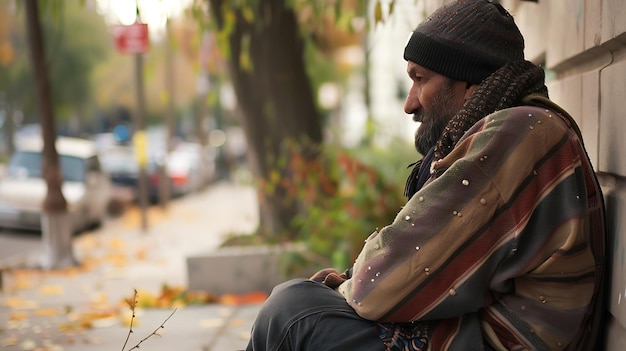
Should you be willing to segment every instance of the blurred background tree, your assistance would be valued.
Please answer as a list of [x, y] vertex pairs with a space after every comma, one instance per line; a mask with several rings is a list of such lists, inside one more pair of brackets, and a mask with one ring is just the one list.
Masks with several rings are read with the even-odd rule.
[[[321, 110], [316, 96], [317, 88], [329, 77], [312, 75], [309, 67], [322, 67], [314, 64], [314, 60], [330, 59], [342, 47], [361, 44], [364, 28], [356, 28], [352, 20], [365, 14], [367, 1], [336, 0], [314, 1], [261, 0], [236, 1], [214, 0], [196, 0], [194, 8], [196, 17], [208, 23], [208, 27], [216, 31], [220, 46], [226, 58], [228, 70], [238, 101], [241, 117], [240, 122], [245, 132], [248, 145], [248, 163], [259, 185], [260, 213], [261, 223], [258, 234], [263, 237], [276, 240], [296, 238], [298, 234], [293, 227], [293, 221], [302, 207], [301, 200], [291, 194], [281, 180], [293, 178], [292, 158], [290, 154], [297, 153], [308, 164], [316, 163], [324, 143], [326, 117]], [[338, 81], [341, 72], [333, 69], [332, 73], [339, 75], [333, 80]]]
[[43, 250], [40, 261], [42, 268], [47, 269], [70, 267], [77, 264], [73, 254], [72, 242], [71, 238], [73, 233], [70, 224], [67, 202], [61, 189], [63, 181], [58, 154], [56, 150], [55, 113], [50, 78], [50, 67], [45, 49], [46, 43], [43, 33], [41, 11], [45, 6], [39, 8], [39, 0], [25, 0], [25, 28], [27, 33], [28, 55], [33, 74], [32, 79], [36, 109], [39, 116], [43, 146], [41, 161], [41, 173], [46, 182], [47, 192], [42, 204], [42, 214], [41, 219]]
[[[185, 16], [166, 18], [169, 33], [151, 39], [149, 52], [144, 55], [144, 69], [147, 121], [149, 125], [162, 126], [173, 106], [177, 137], [205, 144], [213, 131], [225, 130], [229, 125], [241, 125], [246, 139], [247, 167], [251, 170], [258, 190], [261, 224], [255, 237], [267, 242], [302, 240], [314, 235], [321, 253], [324, 249], [322, 233], [328, 233], [331, 245], [342, 246], [336, 239], [345, 234], [353, 242], [391, 220], [398, 207], [405, 170], [401, 162], [410, 162], [399, 149], [381, 150], [371, 142], [370, 134], [359, 142], [363, 150], [347, 150], [338, 127], [347, 92], [369, 99], [367, 38], [371, 24], [382, 22], [383, 12], [392, 13], [395, 1], [368, 0], [190, 0], [193, 4]], [[78, 133], [93, 134], [107, 130], [120, 121], [130, 122], [136, 106], [132, 55], [115, 54], [109, 26], [115, 24], [95, 4], [107, 1], [58, 1], [58, 10], [43, 17], [50, 58], [52, 87], [59, 125], [66, 131], [73, 125]], [[7, 116], [22, 115], [24, 121], [36, 121], [25, 62], [25, 37], [16, 2], [0, 2], [0, 109]], [[386, 201], [387, 211], [374, 211], [376, 219], [362, 214], [345, 226], [337, 225], [350, 201], [366, 210], [377, 196], [388, 197], [390, 183], [398, 200]], [[340, 167], [332, 167], [340, 161], [344, 164], [363, 164], [380, 174], [373, 178], [352, 178]], [[343, 183], [351, 178], [373, 191], [351, 192]], [[334, 187], [325, 187], [316, 172], [327, 172]], [[321, 220], [322, 208], [327, 208], [331, 221]], [[173, 89], [166, 84], [168, 75], [173, 75]], [[307, 191], [293, 192], [294, 183]], [[391, 175], [380, 176], [389, 169], [397, 170]], [[237, 98], [228, 103], [228, 91]], [[305, 193], [319, 194], [315, 200]], [[303, 174], [310, 176], [310, 181], [303, 180]]]
[[[111, 51], [111, 39], [103, 19], [95, 10], [78, 6], [69, 2], [47, 2], [56, 6], [42, 6], [41, 26], [46, 48], [47, 65], [49, 69], [55, 113], [59, 121], [59, 127], [68, 128], [77, 133], [86, 131], [88, 124], [93, 121], [94, 111], [93, 98], [94, 91], [91, 84], [92, 71], [97, 64], [105, 60]], [[18, 123], [37, 123], [37, 104], [33, 93], [32, 82], [34, 78], [27, 59], [28, 52], [24, 21], [24, 16], [15, 16], [17, 3], [4, 1], [0, 5], [0, 16], [6, 17], [2, 21], [5, 28], [3, 46], [4, 58], [0, 63], [0, 79], [3, 83], [1, 89], [5, 103], [13, 113], [18, 108], [20, 116], [25, 116]], [[6, 118], [4, 122], [12, 122], [12, 118]]]

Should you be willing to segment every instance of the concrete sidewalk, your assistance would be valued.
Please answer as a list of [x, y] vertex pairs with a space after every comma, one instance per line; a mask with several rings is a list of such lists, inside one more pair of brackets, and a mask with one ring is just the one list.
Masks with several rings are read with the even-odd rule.
[[[203, 351], [216, 350], [240, 350], [245, 348], [253, 321], [262, 302], [262, 294], [247, 299], [241, 296], [212, 296], [217, 302], [194, 305], [181, 302], [187, 287], [186, 256], [214, 251], [227, 234], [251, 233], [258, 224], [256, 195], [253, 188], [218, 182], [201, 193], [172, 201], [166, 210], [156, 206], [148, 211], [148, 230], [142, 232], [139, 210], [132, 210], [98, 230], [80, 235], [74, 241], [74, 254], [82, 264], [80, 268], [44, 272], [37, 270], [10, 270], [3, 274], [3, 290], [0, 294], [0, 350], [70, 351], [87, 350], [97, 351], [128, 350], [140, 342], [140, 348], [154, 351], [167, 350]], [[138, 305], [132, 328], [133, 333], [129, 335], [130, 308], [123, 300], [132, 298], [134, 290], [138, 291]], [[159, 333], [141, 342], [154, 331]], [[127, 336], [131, 338], [122, 350]], [[163, 308], [143, 307], [156, 305]], [[166, 296], [169, 291], [176, 296]]]

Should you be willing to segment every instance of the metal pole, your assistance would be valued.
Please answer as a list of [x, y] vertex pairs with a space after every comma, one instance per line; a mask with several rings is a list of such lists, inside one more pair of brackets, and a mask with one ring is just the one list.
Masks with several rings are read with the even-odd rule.
[[165, 120], [166, 130], [165, 157], [159, 179], [159, 202], [163, 208], [167, 208], [167, 206], [171, 196], [170, 191], [170, 183], [167, 168], [167, 159], [173, 147], [172, 143], [175, 131], [174, 80], [173, 48], [171, 44], [172, 39], [171, 26], [169, 19], [166, 19], [166, 47], [165, 82], [165, 88], [167, 92], [168, 99]]
[[[139, 133], [143, 136], [145, 136], [145, 123], [144, 119], [145, 103], [143, 81], [143, 53], [135, 53], [135, 79], [136, 87], [137, 107], [135, 123], [135, 133]], [[144, 232], [148, 229], [147, 212], [148, 200], [146, 163], [144, 162], [139, 162], [139, 197], [141, 217], [141, 228]], [[134, 147], [148, 147], [144, 143], [140, 143]], [[147, 150], [136, 150], [141, 154], [145, 154]]]

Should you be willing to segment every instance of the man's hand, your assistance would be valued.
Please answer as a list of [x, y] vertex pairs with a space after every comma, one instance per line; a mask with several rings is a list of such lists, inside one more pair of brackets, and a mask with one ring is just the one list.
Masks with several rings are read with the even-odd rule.
[[345, 281], [349, 278], [348, 271], [340, 274], [335, 269], [331, 268], [328, 268], [321, 270], [314, 274], [310, 279], [311, 280], [321, 283], [333, 289], [335, 289]]

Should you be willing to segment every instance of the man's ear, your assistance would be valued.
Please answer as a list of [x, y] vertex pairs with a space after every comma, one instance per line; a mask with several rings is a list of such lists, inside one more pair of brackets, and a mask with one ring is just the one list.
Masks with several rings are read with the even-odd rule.
[[479, 85], [475, 84], [467, 83], [464, 95], [464, 99], [466, 100], [471, 96], [474, 91], [478, 86]]

